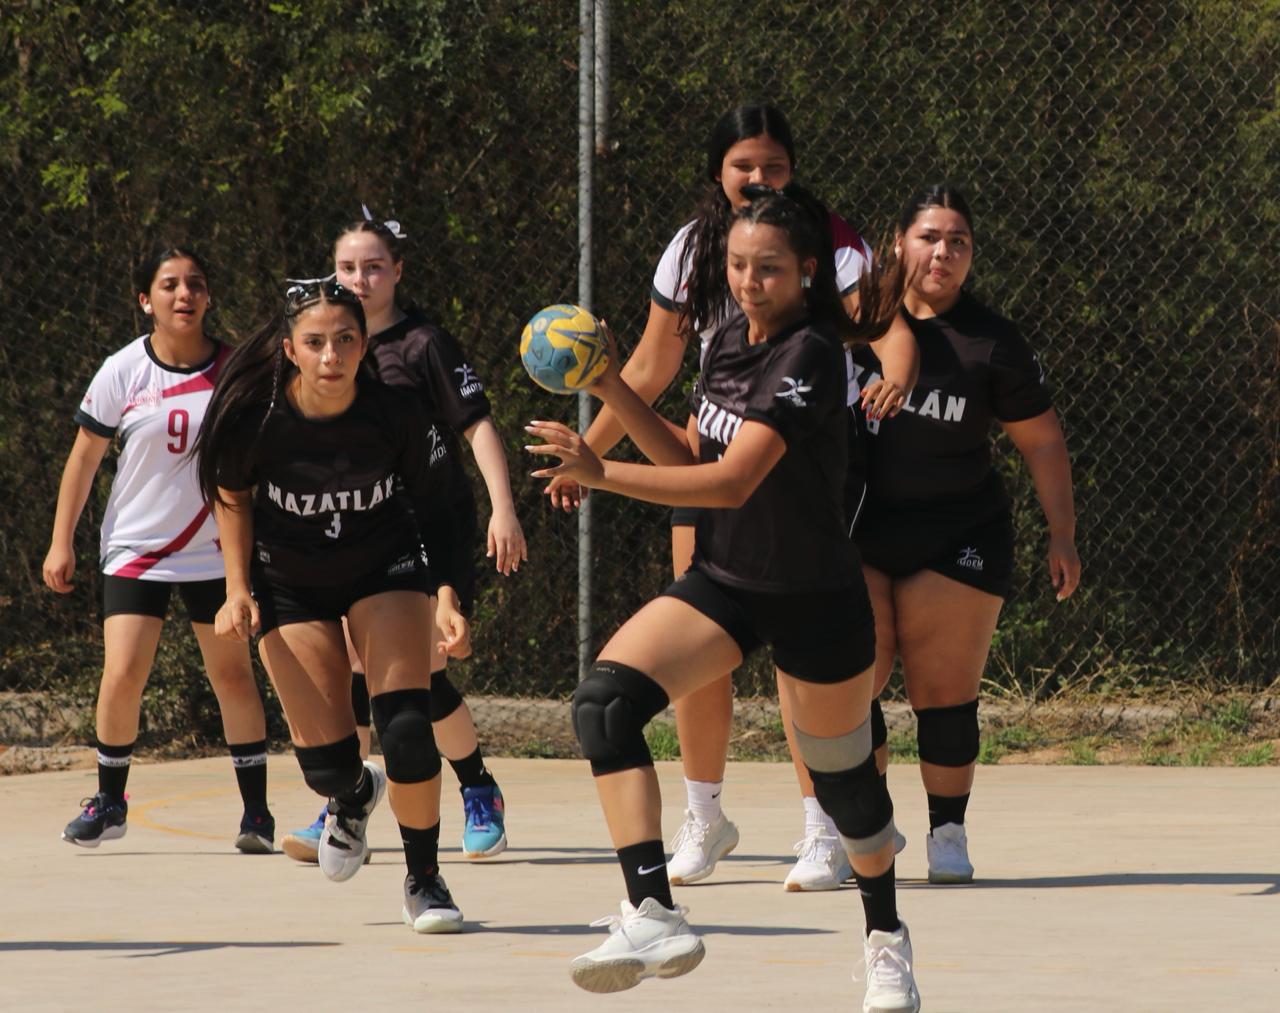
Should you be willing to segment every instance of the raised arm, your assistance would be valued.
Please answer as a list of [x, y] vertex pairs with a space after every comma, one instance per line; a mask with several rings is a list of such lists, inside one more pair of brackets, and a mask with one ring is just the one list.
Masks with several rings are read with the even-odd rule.
[[559, 422], [535, 422], [525, 429], [546, 442], [525, 447], [532, 454], [557, 456], [561, 463], [532, 473], [535, 478], [550, 478], [563, 474], [586, 486], [664, 505], [732, 508], [741, 507], [785, 453], [786, 444], [777, 431], [758, 421], [745, 422], [719, 461], [702, 464], [647, 465], [612, 461], [602, 462], [579, 435]]
[[1049, 530], [1048, 563], [1051, 581], [1059, 601], [1065, 600], [1074, 592], [1080, 581], [1081, 564], [1075, 546], [1075, 530], [1076, 522], [1070, 462], [1064, 435], [1055, 411], [1051, 409], [1023, 421], [1001, 423], [1028, 465]]
[[74, 533], [91, 489], [94, 477], [110, 444], [110, 440], [80, 427], [65, 465], [60, 484], [50, 545], [41, 571], [47, 586], [58, 593], [66, 593], [72, 590], [71, 580], [75, 567]]

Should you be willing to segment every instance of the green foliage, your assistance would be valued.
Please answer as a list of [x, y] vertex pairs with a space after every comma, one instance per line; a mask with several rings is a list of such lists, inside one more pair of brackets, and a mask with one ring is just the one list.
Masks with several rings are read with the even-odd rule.
[[674, 725], [667, 722], [653, 721], [645, 729], [645, 738], [654, 760], [677, 760], [681, 756], [679, 740]]

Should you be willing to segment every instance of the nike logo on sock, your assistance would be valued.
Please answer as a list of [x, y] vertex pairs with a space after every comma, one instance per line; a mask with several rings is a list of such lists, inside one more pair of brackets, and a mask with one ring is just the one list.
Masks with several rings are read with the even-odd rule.
[[661, 863], [650, 867], [641, 867], [637, 870], [639, 875], [648, 875], [665, 867], [665, 863]]
[[719, 791], [714, 794], [711, 797], [712, 800], [716, 799], [720, 797], [721, 791], [720, 793]]

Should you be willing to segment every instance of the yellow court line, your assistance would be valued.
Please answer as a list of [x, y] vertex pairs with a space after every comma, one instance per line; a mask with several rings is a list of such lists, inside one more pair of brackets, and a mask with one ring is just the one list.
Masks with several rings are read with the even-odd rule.
[[150, 819], [148, 814], [154, 810], [165, 808], [175, 803], [197, 799], [217, 797], [232, 794], [232, 789], [221, 788], [196, 791], [155, 800], [130, 807], [128, 819], [135, 825], [179, 836], [201, 839], [223, 841], [226, 835], [217, 835], [175, 827]]

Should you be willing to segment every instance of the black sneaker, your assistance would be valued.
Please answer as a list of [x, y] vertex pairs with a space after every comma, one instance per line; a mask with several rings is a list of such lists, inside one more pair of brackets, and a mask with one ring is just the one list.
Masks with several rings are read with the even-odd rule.
[[97, 847], [101, 841], [122, 838], [126, 832], [127, 802], [100, 792], [91, 798], [82, 800], [83, 812], [67, 825], [62, 834], [62, 840], [84, 847]]
[[235, 847], [245, 854], [272, 854], [273, 850], [275, 823], [273, 818], [268, 811], [253, 813], [245, 812], [241, 821], [239, 834], [234, 843]]
[[463, 916], [454, 901], [442, 877], [438, 873], [419, 880], [411, 874], [406, 877], [404, 889], [403, 921], [417, 932], [427, 934], [461, 932], [463, 927]]

